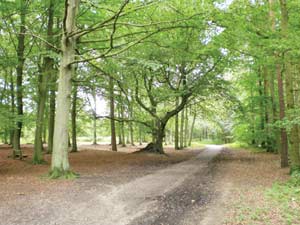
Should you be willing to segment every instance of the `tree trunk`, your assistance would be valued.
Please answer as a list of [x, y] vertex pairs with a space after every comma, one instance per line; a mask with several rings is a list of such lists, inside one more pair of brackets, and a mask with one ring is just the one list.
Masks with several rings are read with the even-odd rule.
[[264, 103], [265, 121], [265, 126], [266, 144], [266, 148], [267, 152], [273, 152], [274, 150], [274, 148], [271, 136], [272, 133], [270, 120], [271, 114], [272, 105], [270, 105], [269, 88], [270, 84], [269, 83], [269, 75], [268, 70], [264, 65], [263, 70], [263, 87]]
[[14, 130], [13, 149], [13, 158], [20, 157], [18, 158], [22, 159], [22, 153], [20, 145], [21, 133], [23, 122], [22, 124], [23, 108], [23, 89], [22, 85], [23, 81], [23, 71], [25, 59], [24, 57], [25, 43], [25, 35], [26, 29], [25, 25], [26, 13], [26, 2], [24, 1], [20, 1], [20, 31], [18, 35], [17, 57], [17, 63], [16, 72], [17, 76], [16, 83], [16, 90], [17, 112], [17, 116], [18, 116], [16, 125], [16, 129]]
[[124, 124], [124, 120], [123, 122], [124, 116], [124, 109], [123, 102], [121, 102], [120, 105], [120, 112], [122, 121], [121, 122], [120, 126], [121, 132], [120, 130], [121, 134], [122, 144], [121, 142], [122, 147], [126, 147], [125, 133]]
[[[279, 106], [279, 115], [281, 122], [285, 117], [285, 111], [284, 94], [283, 85], [282, 74], [281, 69], [279, 64], [276, 65], [277, 76], [278, 86]], [[280, 130], [281, 140], [281, 146], [280, 150], [281, 158], [281, 167], [283, 168], [288, 166], [288, 144], [287, 133], [285, 128], [281, 128]]]
[[188, 132], [189, 134], [188, 127], [188, 108], [186, 108], [185, 111], [185, 117], [184, 132], [184, 147], [187, 147], [188, 145]]
[[190, 133], [188, 146], [191, 146], [192, 141], [193, 137], [193, 133], [196, 117], [196, 113], [193, 113], [193, 117]]
[[77, 143], [77, 125], [76, 121], [77, 117], [77, 95], [78, 89], [77, 85], [74, 85], [73, 88], [72, 104], [71, 115], [72, 134], [72, 142], [71, 147], [72, 145], [71, 152], [78, 152]]
[[265, 133], [265, 110], [264, 106], [265, 100], [264, 101], [265, 97], [263, 94], [263, 92], [264, 88], [262, 82], [263, 84], [262, 78], [261, 69], [259, 69], [258, 74], [258, 83], [259, 89], [258, 89], [260, 100], [260, 130], [263, 135], [261, 140], [260, 141], [261, 147], [264, 148], [266, 147], [266, 143], [265, 139], [266, 134]]
[[[273, 118], [273, 122], [274, 122], [279, 119], [282, 120], [285, 116], [285, 111], [284, 94], [282, 76], [281, 69], [279, 63], [277, 62], [275, 67], [275, 71], [277, 75], [278, 94], [279, 104], [279, 116], [276, 109], [274, 79], [274, 73], [272, 73], [271, 84], [271, 89]], [[277, 139], [277, 145], [280, 149], [279, 150], [281, 157], [281, 167], [283, 168], [288, 166], [288, 145], [286, 129], [282, 128], [281, 127], [280, 132], [276, 132], [274, 128], [273, 130], [275, 131], [279, 137], [275, 139]], [[275, 11], [274, 6], [275, 8], [274, 0], [269, 0], [269, 15], [271, 31], [274, 32], [276, 31], [276, 24]], [[279, 57], [275, 54], [274, 55], [275, 60]]]
[[[135, 146], [134, 141], [134, 135], [133, 122], [131, 121], [129, 122], [130, 138], [130, 142], [131, 146]], [[131, 105], [129, 105], [129, 108], [130, 112], [129, 110], [130, 119], [133, 119], [133, 110]]]
[[53, 149], [53, 142], [54, 132], [55, 116], [56, 98], [56, 75], [54, 70], [53, 73], [51, 77], [50, 88], [49, 105], [49, 109], [48, 128], [48, 145], [47, 152], [48, 154], [52, 153]]
[[115, 109], [114, 92], [114, 84], [113, 79], [111, 76], [109, 79], [109, 85], [110, 103], [110, 116], [111, 134], [111, 145], [112, 151], [117, 151], [116, 135], [115, 122]]
[[[179, 120], [178, 116], [179, 118], [178, 114], [176, 114], [175, 119], [175, 128], [174, 137], [175, 145], [175, 149], [178, 150], [180, 149], [179, 144], [179, 121], [177, 120]], [[178, 106], [179, 102], [178, 97], [176, 97], [176, 107]]]
[[[43, 146], [42, 133], [44, 130], [45, 114], [45, 110], [48, 90], [49, 80], [53, 72], [54, 61], [50, 56], [44, 57], [44, 62], [41, 69], [39, 82], [38, 87], [39, 96], [38, 100], [37, 113], [36, 125], [35, 136], [34, 147], [33, 164], [40, 164], [44, 161], [42, 154]], [[48, 13], [47, 39], [48, 43], [53, 43], [53, 34], [54, 12], [54, 1], [50, 0], [49, 4]], [[48, 45], [46, 45], [46, 50], [51, 52], [51, 47]]]
[[[118, 124], [117, 128], [118, 138], [118, 144], [121, 145], [122, 145], [122, 141], [121, 126], [121, 121], [118, 121], [117, 126]], [[121, 116], [120, 103], [117, 103], [117, 110], [118, 118], [121, 118]]]
[[180, 144], [179, 148], [181, 149], [184, 148], [184, 125], [185, 113], [184, 115], [185, 110], [183, 109], [181, 112], [180, 128]]
[[[298, 126], [294, 124], [291, 129], [289, 137], [290, 146], [289, 152], [291, 163], [291, 173], [295, 171], [300, 171], [300, 164], [299, 143], [299, 137], [298, 133], [299, 131]], [[286, 56], [287, 61], [285, 64], [285, 77], [286, 93], [286, 97], [287, 109], [291, 111], [292, 113], [295, 108], [294, 96], [293, 77], [293, 76], [291, 72], [291, 64], [289, 61], [289, 57], [287, 54], [287, 58]], [[281, 18], [281, 30], [283, 38], [284, 39], [285, 39], [288, 33], [288, 12], [286, 4], [286, 0], [280, 0]], [[289, 119], [294, 119], [291, 117], [289, 117]]]
[[[11, 109], [12, 119], [16, 118], [15, 117], [15, 96], [14, 83], [13, 74], [11, 70], [10, 72], [10, 87], [11, 107], [10, 111]], [[13, 148], [14, 130], [15, 129], [11, 129], [10, 132], [10, 143], [12, 146]]]
[[70, 169], [68, 157], [68, 131], [69, 113], [71, 102], [70, 103], [71, 87], [71, 80], [74, 69], [72, 63], [75, 57], [75, 50], [76, 38], [73, 36], [69, 36], [76, 30], [75, 25], [75, 21], [78, 9], [79, 4], [79, 0], [66, 0], [65, 3], [66, 8], [65, 13], [63, 28], [62, 45], [62, 53], [60, 66], [59, 77], [57, 100], [57, 110], [55, 119], [54, 134], [53, 152], [52, 157], [50, 178], [51, 176], [53, 178], [74, 176], [74, 174], [69, 171]]

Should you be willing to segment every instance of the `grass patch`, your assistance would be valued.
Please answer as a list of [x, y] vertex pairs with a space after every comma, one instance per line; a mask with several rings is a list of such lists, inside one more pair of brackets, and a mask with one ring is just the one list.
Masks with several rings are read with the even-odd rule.
[[282, 183], [275, 183], [271, 188], [266, 191], [266, 196], [276, 204], [280, 209], [282, 213], [282, 218], [284, 223], [287, 224], [293, 225], [294, 224], [300, 224], [300, 213], [299, 215], [300, 209], [300, 173], [298, 172], [293, 174], [288, 182]]
[[224, 146], [229, 148], [233, 150], [240, 150], [242, 149], [250, 151], [255, 153], [266, 152], [266, 150], [258, 147], [249, 145], [249, 144], [242, 142], [232, 142], [234, 143], [225, 144]]

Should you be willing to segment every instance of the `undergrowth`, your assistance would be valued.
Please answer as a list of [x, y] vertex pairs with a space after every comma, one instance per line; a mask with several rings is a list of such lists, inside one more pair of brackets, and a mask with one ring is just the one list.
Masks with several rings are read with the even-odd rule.
[[291, 175], [291, 176], [290, 180], [284, 183], [275, 183], [271, 188], [266, 191], [266, 195], [269, 199], [273, 200], [275, 204], [279, 207], [282, 213], [283, 222], [286, 224], [292, 225], [296, 224], [300, 224], [300, 213], [299, 215], [300, 209], [300, 172], [296, 172]]

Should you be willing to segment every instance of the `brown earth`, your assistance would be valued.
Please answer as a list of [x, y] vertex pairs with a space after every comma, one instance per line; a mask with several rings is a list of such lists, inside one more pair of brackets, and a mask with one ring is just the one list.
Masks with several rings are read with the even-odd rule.
[[[257, 153], [241, 150], [224, 150], [218, 155], [221, 149], [219, 146], [210, 146], [204, 150], [190, 149], [182, 151], [175, 151], [171, 148], [166, 149], [167, 155], [137, 154], [127, 154], [137, 150], [137, 147], [120, 148], [121, 152], [111, 152], [108, 145], [80, 146], [81, 152], [70, 154], [70, 162], [74, 171], [80, 173], [80, 178], [75, 180], [50, 180], [42, 177], [48, 172], [49, 167], [50, 155], [45, 155], [46, 165], [31, 165], [32, 155], [32, 146], [28, 145], [22, 147], [28, 157], [22, 161], [9, 159], [11, 149], [3, 144], [0, 148], [0, 225], [39, 225], [50, 224], [63, 225], [126, 225], [189, 225], [198, 224], [202, 225], [265, 224], [282, 225], [286, 224], [282, 219], [282, 213], [271, 200], [265, 197], [265, 190], [277, 181], [285, 181], [289, 178], [287, 169], [280, 169], [278, 155], [263, 153]], [[261, 209], [266, 210], [262, 213], [256, 213]]]

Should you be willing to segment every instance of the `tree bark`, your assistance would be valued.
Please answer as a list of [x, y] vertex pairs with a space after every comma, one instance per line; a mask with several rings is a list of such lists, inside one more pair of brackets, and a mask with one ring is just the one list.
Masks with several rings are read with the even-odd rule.
[[[179, 126], [178, 119], [179, 121], [178, 114], [176, 114], [175, 119], [175, 130], [174, 135], [175, 149], [177, 150], [181, 149], [179, 147]], [[176, 108], [178, 105], [178, 97], [176, 97]]]
[[193, 113], [193, 117], [190, 133], [188, 146], [191, 146], [192, 141], [193, 137], [193, 135], [194, 128], [196, 117], [196, 113]]
[[258, 74], [258, 84], [259, 88], [258, 91], [260, 99], [260, 131], [264, 134], [260, 142], [262, 148], [266, 148], [266, 141], [265, 124], [265, 106], [264, 108], [265, 102], [265, 97], [263, 93], [263, 89], [264, 91], [261, 69], [259, 69]]
[[75, 53], [76, 37], [71, 35], [76, 29], [75, 23], [76, 17], [78, 10], [79, 4], [79, 0], [65, 0], [65, 13], [63, 25], [63, 33], [61, 45], [62, 45], [62, 53], [60, 66], [59, 77], [57, 100], [57, 110], [55, 119], [54, 134], [53, 152], [52, 156], [51, 169], [50, 177], [55, 178], [63, 176], [64, 177], [68, 177], [73, 174], [70, 172], [70, 168], [68, 156], [68, 131], [69, 113], [71, 102], [70, 103], [71, 87], [71, 80], [74, 69], [72, 64], [75, 58]]
[[188, 145], [188, 132], [189, 134], [188, 127], [188, 121], [189, 123], [188, 118], [188, 109], [186, 106], [185, 113], [185, 117], [184, 132], [184, 147], [187, 147]]
[[55, 73], [57, 71], [53, 72], [50, 83], [50, 88], [49, 105], [49, 109], [48, 128], [48, 145], [47, 152], [48, 154], [52, 153], [53, 149], [53, 142], [54, 132], [55, 116], [56, 98], [56, 79], [57, 77]]
[[[284, 93], [283, 85], [282, 74], [281, 69], [279, 64], [277, 64], [276, 67], [277, 76], [278, 86], [279, 106], [279, 115], [281, 122], [285, 117], [285, 112]], [[281, 128], [280, 130], [281, 138], [281, 146], [280, 150], [281, 160], [281, 167], [283, 168], [288, 166], [288, 142], [287, 133], [285, 128]]]
[[109, 85], [110, 103], [110, 116], [111, 134], [111, 145], [112, 151], [117, 151], [116, 133], [115, 124], [115, 109], [114, 92], [114, 84], [113, 79], [111, 76], [109, 79]]
[[25, 46], [26, 18], [26, 1], [20, 1], [20, 28], [18, 36], [17, 57], [17, 62], [16, 73], [17, 77], [16, 82], [16, 87], [17, 115], [18, 119], [17, 117], [16, 129], [14, 130], [13, 149], [13, 158], [20, 157], [18, 158], [22, 159], [22, 153], [20, 144], [21, 140], [21, 133], [23, 122], [22, 124], [23, 108], [23, 85], [22, 87], [23, 79], [23, 70], [25, 61], [24, 54]]
[[[121, 145], [122, 147], [126, 147], [125, 134], [125, 129], [124, 127], [125, 125], [123, 120], [120, 123], [120, 129], [122, 142]], [[121, 118], [124, 119], [124, 110], [123, 101], [121, 101], [120, 104], [120, 112]]]
[[[13, 72], [11, 70], [10, 72], [10, 96], [11, 100], [10, 98], [11, 108], [12, 120], [15, 118], [15, 93]], [[11, 144], [13, 148], [14, 141], [13, 143], [14, 135], [14, 129], [11, 128], [10, 131], [10, 146]]]
[[[291, 163], [291, 173], [295, 171], [300, 171], [300, 164], [299, 143], [299, 133], [298, 135], [299, 130], [298, 126], [294, 124], [291, 129], [289, 137], [290, 146], [289, 152]], [[285, 64], [285, 68], [284, 72], [285, 76], [286, 93], [286, 97], [287, 109], [293, 113], [294, 108], [295, 110], [294, 93], [293, 80], [293, 76], [291, 72], [291, 64], [289, 60], [290, 60], [288, 54], [286, 57], [287, 60]], [[280, 0], [281, 18], [281, 30], [283, 39], [287, 38], [288, 30], [288, 12], [286, 2], [286, 0]], [[294, 119], [291, 117], [289, 117], [289, 119]]]
[[181, 112], [180, 127], [180, 144], [179, 148], [181, 149], [184, 148], [184, 121], [185, 117], [184, 108]]
[[72, 105], [71, 113], [71, 117], [72, 135], [72, 142], [71, 147], [72, 145], [71, 152], [78, 152], [77, 141], [77, 125], [76, 121], [77, 117], [77, 97], [78, 89], [77, 85], [74, 85], [73, 88]]
[[[40, 164], [44, 161], [42, 156], [43, 146], [42, 134], [44, 130], [45, 114], [45, 110], [48, 90], [49, 80], [53, 72], [54, 61], [50, 56], [46, 56], [40, 72], [40, 76], [38, 86], [38, 91], [39, 95], [37, 109], [36, 127], [35, 134], [34, 148], [33, 163], [36, 164]], [[53, 0], [50, 0], [48, 10], [48, 17], [47, 36], [47, 40], [49, 43], [53, 43], [53, 35], [54, 13], [54, 4]], [[51, 48], [47, 43], [46, 48], [47, 51], [51, 51]]]

